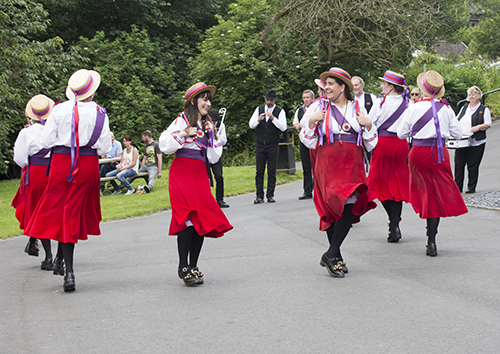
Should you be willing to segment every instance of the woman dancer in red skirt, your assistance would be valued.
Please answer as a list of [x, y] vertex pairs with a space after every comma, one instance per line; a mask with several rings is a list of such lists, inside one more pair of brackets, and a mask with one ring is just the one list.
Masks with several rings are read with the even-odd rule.
[[106, 155], [111, 148], [111, 138], [108, 119], [105, 110], [92, 101], [94, 94], [100, 83], [100, 76], [97, 72], [81, 69], [74, 73], [69, 80], [66, 95], [70, 100], [55, 106], [42, 132], [42, 142], [45, 148], [52, 148], [52, 153], [47, 187], [38, 204], [26, 230], [26, 234], [41, 239], [52, 239], [60, 242], [66, 268], [63, 287], [66, 292], [75, 290], [75, 279], [73, 267], [74, 246], [80, 240], [87, 240], [88, 234], [100, 235], [99, 223], [101, 219], [100, 198], [100, 177], [98, 156]]
[[212, 98], [216, 88], [200, 82], [190, 87], [185, 94], [184, 112], [179, 115], [166, 131], [161, 134], [159, 141], [159, 145], [162, 152], [176, 155], [169, 170], [169, 190], [172, 213], [169, 235], [177, 235], [179, 262], [178, 274], [187, 286], [202, 284], [204, 280], [203, 275], [199, 270], [197, 264], [205, 236], [217, 238], [233, 228], [219, 207], [210, 190], [211, 178], [209, 163], [214, 163], [218, 161], [222, 153], [222, 146], [218, 139], [215, 129], [208, 115]]
[[432, 70], [421, 74], [417, 77], [417, 83], [425, 98], [410, 106], [403, 116], [398, 129], [398, 135], [400, 139], [412, 138], [412, 146], [409, 156], [410, 180], [410, 199], [413, 207], [420, 217], [427, 220], [427, 232], [428, 240], [426, 252], [428, 256], [437, 256], [436, 237], [440, 217], [458, 216], [468, 212], [460, 192], [453, 178], [450, 165], [448, 150], [444, 145], [446, 139], [452, 137], [459, 140], [462, 136], [461, 127], [453, 111], [445, 100], [441, 99], [445, 92], [443, 77], [437, 72]]
[[397, 127], [401, 117], [408, 106], [408, 88], [403, 75], [390, 71], [385, 71], [381, 86], [383, 92], [381, 105], [375, 105], [370, 113], [370, 117], [378, 131], [378, 143], [372, 154], [369, 174], [367, 179], [369, 187], [374, 197], [380, 200], [389, 218], [389, 231], [388, 242], [397, 242], [402, 238], [399, 226], [402, 214], [403, 202], [409, 202], [409, 172], [407, 162], [409, 147], [407, 141], [399, 139], [397, 135]]
[[[54, 105], [54, 101], [44, 95], [36, 95], [27, 103], [25, 113], [31, 123], [28, 126], [21, 130], [14, 145], [14, 161], [23, 169], [21, 181], [22, 184], [19, 189], [19, 195], [23, 194], [21, 200], [17, 193], [12, 205], [16, 207], [16, 217], [20, 224], [19, 228], [24, 230], [27, 226], [46, 186], [48, 181], [46, 174], [46, 170], [50, 159], [50, 149], [43, 149], [41, 134], [46, 121], [52, 111]], [[45, 252], [45, 258], [41, 264], [41, 269], [50, 271], [53, 270], [53, 264], [50, 240], [45, 239], [41, 241]], [[30, 255], [38, 256], [38, 252], [37, 239], [31, 236], [25, 250]]]
[[373, 149], [377, 142], [376, 128], [366, 114], [366, 110], [358, 105], [352, 95], [353, 86], [350, 75], [341, 68], [333, 68], [321, 74], [321, 81], [325, 83], [326, 98], [317, 101], [312, 103], [302, 120], [303, 128], [300, 133], [300, 139], [311, 151], [313, 174], [316, 185], [316, 191], [314, 195], [314, 203], [320, 217], [320, 230], [326, 231], [330, 246], [328, 250], [322, 255], [320, 265], [326, 266], [329, 273], [335, 277], [343, 277], [348, 271], [340, 251], [340, 247], [348, 233], [353, 223], [358, 222], [361, 215], [376, 207], [371, 194], [368, 188], [364, 169], [362, 143], [369, 152]]

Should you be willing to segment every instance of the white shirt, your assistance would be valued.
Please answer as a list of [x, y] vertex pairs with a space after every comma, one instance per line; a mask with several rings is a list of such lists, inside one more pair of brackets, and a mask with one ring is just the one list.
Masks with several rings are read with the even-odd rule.
[[[472, 127], [472, 123], [471, 120], [472, 116], [477, 110], [480, 105], [481, 104], [477, 104], [474, 108], [471, 109], [469, 104], [466, 110], [464, 116], [460, 120], [460, 125], [463, 133], [463, 137], [468, 137], [474, 135], [471, 131]], [[484, 113], [484, 123], [487, 124], [491, 127], [492, 122], [490, 110], [485, 106]], [[473, 138], [470, 146], [478, 146], [483, 144], [486, 142], [486, 138], [481, 140], [477, 140]], [[458, 119], [458, 114], [457, 117]]]
[[293, 124], [301, 124], [302, 120], [303, 119], [299, 120], [298, 115], [299, 109], [302, 108], [303, 108], [304, 112], [304, 114], [302, 118], [304, 118], [305, 114], [309, 108], [310, 106], [309, 107], [305, 107], [305, 105], [300, 106], [295, 112], [294, 117]]
[[[355, 100], [359, 102], [359, 106], [361, 107], [365, 107], [365, 93], [364, 91], [360, 97], [357, 97], [355, 94]], [[369, 94], [372, 100], [372, 109], [379, 103], [379, 101], [375, 95], [370, 93]], [[370, 114], [371, 112], [372, 110], [370, 110]]]
[[[43, 149], [42, 140], [41, 136], [44, 126], [40, 124], [36, 123], [28, 127], [22, 129], [19, 133], [14, 145], [14, 161], [22, 168], [28, 165], [28, 157], [34, 155]], [[46, 158], [50, 158], [50, 152], [44, 157]]]
[[[431, 107], [431, 101], [420, 101], [410, 106], [403, 114], [397, 132], [399, 138], [404, 139], [411, 136], [413, 127], [416, 123]], [[451, 137], [455, 139], [460, 139], [462, 136], [462, 131], [459, 123], [455, 116], [454, 111], [449, 107], [445, 105], [438, 113], [439, 122], [441, 134], [443, 141]], [[437, 137], [436, 131], [434, 123], [434, 119], [430, 119], [430, 121], [418, 132], [412, 137], [416, 139], [428, 139]], [[440, 100], [436, 100], [437, 103]]]
[[[285, 113], [283, 109], [280, 110], [279, 116], [272, 120], [272, 123], [281, 131], [285, 131], [287, 127], [286, 117]], [[257, 107], [252, 115], [251, 120], [250, 118], [249, 125], [251, 129], [256, 129], [260, 122], [258, 120], [259, 115], [259, 111], [258, 107]], [[266, 104], [264, 108], [264, 113], [267, 112], [271, 112], [271, 114], [276, 106], [276, 105], [269, 107]], [[266, 123], [269, 119], [269, 116], [268, 118], [266, 114], [265, 120], [266, 118]]]
[[225, 125], [223, 122], [221, 122], [219, 128], [218, 133], [217, 133], [219, 141], [222, 146], [225, 146], [227, 142], [226, 130]]
[[[62, 146], [71, 147], [72, 113], [74, 105], [74, 100], [55, 105], [44, 127], [42, 135], [42, 143], [45, 148], [51, 148], [55, 146]], [[94, 102], [78, 102], [79, 122], [79, 147], [87, 145], [93, 133], [97, 115], [97, 104]], [[105, 156], [111, 149], [111, 136], [109, 128], [109, 123], [108, 116], [106, 115], [101, 133], [95, 144], [90, 147], [96, 150], [99, 156]]]
[[[193, 137], [185, 137], [181, 138], [178, 134], [187, 127], [188, 127], [189, 123], [187, 119], [180, 115], [171, 124], [161, 135], [159, 141], [159, 147], [162, 152], [166, 154], [173, 154], [180, 149], [187, 149], [202, 150], [196, 143]], [[207, 156], [209, 163], [213, 164], [218, 162], [222, 154], [222, 145], [220, 141], [220, 138], [216, 140], [214, 135], [213, 147], [207, 147]], [[203, 132], [201, 132], [201, 136], [204, 136]]]
[[[321, 109], [321, 102], [328, 102], [325, 100], [319, 100], [312, 103], [301, 121], [302, 128], [299, 135], [301, 142], [310, 149], [315, 149], [319, 138], [316, 134], [314, 129], [309, 129], [309, 117], [315, 112]], [[360, 126], [356, 118], [354, 107], [354, 103], [349, 101], [345, 107], [341, 108], [337, 107], [340, 112], [345, 112], [344, 118], [356, 132], [359, 132]], [[377, 129], [373, 123], [370, 132], [363, 128], [362, 135], [365, 147], [368, 152], [372, 150], [376, 145], [378, 140]], [[331, 126], [334, 134], [350, 134], [342, 130], [342, 129], [333, 117], [331, 117], [332, 121]], [[322, 127], [323, 131], [323, 136], [326, 136], [326, 125], [323, 121]], [[360, 106], [360, 113], [366, 115], [367, 115], [365, 108]]]
[[[394, 112], [398, 109], [403, 101], [403, 97], [400, 95], [388, 95], [381, 109], [380, 107], [380, 103], [376, 103], [370, 112], [369, 116], [372, 121], [376, 126], [378, 130], [381, 125], [391, 117]], [[386, 130], [393, 133], [397, 133], [397, 128], [399, 124], [401, 116]]]

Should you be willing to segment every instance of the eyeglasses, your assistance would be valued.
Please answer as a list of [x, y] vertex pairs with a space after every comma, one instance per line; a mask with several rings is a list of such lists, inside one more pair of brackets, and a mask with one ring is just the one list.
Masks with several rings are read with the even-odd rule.
[[419, 96], [419, 94], [417, 93], [411, 93], [411, 96]]

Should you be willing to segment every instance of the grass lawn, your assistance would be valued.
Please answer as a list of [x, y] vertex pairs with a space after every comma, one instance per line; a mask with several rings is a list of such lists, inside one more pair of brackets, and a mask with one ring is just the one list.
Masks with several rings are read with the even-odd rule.
[[[125, 196], [124, 194], [112, 196], [105, 192], [101, 200], [101, 205], [103, 221], [107, 221], [151, 214], [170, 209], [170, 205], [168, 189], [168, 171], [164, 170], [162, 179], [156, 179], [154, 191], [150, 194], [135, 195]], [[22, 235], [22, 230], [19, 229], [19, 224], [15, 216], [15, 210], [10, 205], [19, 185], [19, 179], [14, 180], [0, 181], [0, 238], [8, 238], [13, 236]], [[232, 196], [255, 192], [255, 166], [244, 166], [242, 167], [224, 167], [224, 186], [226, 196]], [[277, 184], [285, 184], [302, 178], [302, 171], [297, 171], [295, 175], [281, 174], [277, 174]], [[137, 179], [132, 184], [134, 188], [145, 183], [143, 179]], [[215, 196], [215, 187], [211, 190]], [[266, 185], [267, 179], [267, 175], [264, 179]]]

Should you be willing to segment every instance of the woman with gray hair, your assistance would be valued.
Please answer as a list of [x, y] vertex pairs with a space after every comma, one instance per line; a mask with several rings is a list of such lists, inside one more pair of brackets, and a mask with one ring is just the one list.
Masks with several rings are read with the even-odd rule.
[[480, 163], [484, 154], [486, 139], [486, 135], [485, 131], [490, 128], [492, 123], [490, 110], [479, 102], [482, 96], [481, 90], [476, 86], [472, 86], [467, 91], [468, 95], [467, 99], [470, 103], [462, 107], [457, 117], [460, 123], [463, 134], [463, 138], [469, 138], [469, 146], [456, 149], [455, 155], [455, 181], [460, 191], [462, 192], [464, 180], [464, 173], [465, 167], [467, 164], [468, 176], [468, 181], [466, 193], [475, 193], [478, 180], [478, 173]]

